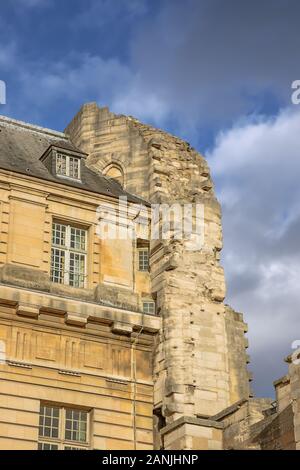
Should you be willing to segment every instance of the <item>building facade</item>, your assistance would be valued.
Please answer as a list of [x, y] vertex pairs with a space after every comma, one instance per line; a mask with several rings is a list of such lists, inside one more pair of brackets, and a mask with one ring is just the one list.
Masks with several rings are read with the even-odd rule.
[[[98, 449], [195, 449], [264, 448], [253, 429], [259, 422], [264, 431], [280, 410], [271, 405], [271, 400], [253, 399], [249, 385], [246, 326], [241, 315], [225, 304], [225, 282], [220, 260], [222, 245], [221, 210], [215, 195], [207, 163], [187, 142], [128, 117], [114, 114], [92, 103], [83, 106], [63, 133], [0, 117], [0, 405], [0, 449], [49, 449], [53, 450]], [[191, 231], [177, 236], [178, 227], [172, 218], [175, 208], [182, 214], [191, 207]], [[172, 207], [167, 237], [160, 236], [164, 223], [159, 215], [154, 223], [153, 207]], [[202, 233], [196, 231], [194, 206], [200, 208]], [[289, 397], [287, 407], [292, 405], [291, 423], [299, 410]], [[200, 236], [202, 244], [194, 246]]]

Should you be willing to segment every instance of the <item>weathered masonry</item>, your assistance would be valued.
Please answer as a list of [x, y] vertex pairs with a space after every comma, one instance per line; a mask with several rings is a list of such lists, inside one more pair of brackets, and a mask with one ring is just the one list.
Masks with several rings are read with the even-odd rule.
[[[0, 448], [5, 449], [187, 449], [266, 448], [270, 439], [258, 437], [268, 430], [281, 411], [266, 400], [253, 398], [249, 386], [246, 326], [241, 315], [224, 304], [225, 282], [220, 260], [222, 245], [221, 210], [216, 198], [206, 160], [187, 143], [162, 131], [143, 124], [131, 117], [117, 115], [92, 103], [83, 106], [63, 133], [0, 117], [0, 382]], [[151, 229], [151, 204], [179, 205], [200, 204], [203, 208], [204, 232], [202, 248], [191, 250], [187, 237], [177, 238], [171, 225], [169, 239], [145, 236]], [[114, 213], [118, 213], [117, 229], [134, 231], [135, 237], [103, 237], [99, 232], [99, 221], [105, 221], [108, 227], [115, 224]], [[289, 440], [296, 446], [294, 421], [299, 410], [289, 394], [284, 407], [290, 430]], [[119, 204], [126, 199], [126, 208]]]

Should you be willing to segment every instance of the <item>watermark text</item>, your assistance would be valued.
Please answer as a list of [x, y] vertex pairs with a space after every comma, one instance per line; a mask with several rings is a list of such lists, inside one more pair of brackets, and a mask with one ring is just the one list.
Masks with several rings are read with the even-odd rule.
[[0, 80], [0, 105], [5, 105], [6, 103], [6, 83], [2, 80]]

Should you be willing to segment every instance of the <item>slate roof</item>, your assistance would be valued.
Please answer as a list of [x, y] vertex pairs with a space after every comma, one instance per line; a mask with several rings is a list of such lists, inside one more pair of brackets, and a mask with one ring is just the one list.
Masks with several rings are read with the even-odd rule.
[[[126, 196], [129, 202], [148, 204], [145, 201], [123, 190], [118, 183], [106, 177], [95, 172], [86, 166], [85, 162], [85, 158], [82, 158], [81, 177], [81, 182], [64, 179], [52, 174], [40, 160], [40, 158], [47, 150], [52, 145], [68, 150], [79, 151], [72, 143], [66, 134], [46, 129], [2, 116], [0, 116], [0, 169], [9, 170], [18, 173], [29, 175], [46, 180], [73, 187], [116, 198], [120, 196]], [[82, 151], [83, 157], [87, 156]]]

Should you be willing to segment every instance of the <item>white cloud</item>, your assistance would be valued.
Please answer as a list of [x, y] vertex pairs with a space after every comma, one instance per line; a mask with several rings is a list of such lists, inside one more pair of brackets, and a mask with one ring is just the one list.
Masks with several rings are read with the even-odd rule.
[[300, 186], [299, 182], [300, 168], [299, 136], [300, 122], [300, 111], [297, 107], [282, 112], [275, 118], [270, 119], [262, 118], [238, 125], [218, 136], [215, 147], [208, 155], [223, 209], [224, 237], [224, 247], [223, 260], [227, 276], [228, 292], [228, 301], [236, 308], [244, 312], [249, 325], [249, 336], [257, 389], [261, 392], [267, 389], [280, 373], [286, 372], [282, 357], [290, 353], [291, 342], [300, 337]]
[[96, 101], [101, 105], [109, 106], [114, 112], [134, 115], [139, 118], [161, 124], [169, 112], [162, 101], [150, 90], [146, 93], [142, 90], [138, 74], [133, 72], [130, 67], [116, 58], [109, 58], [105, 59], [99, 56], [81, 53], [71, 53], [62, 60], [53, 62], [41, 60], [32, 62], [24, 60], [12, 43], [0, 52], [0, 63], [10, 67], [10, 71], [17, 83], [18, 95], [10, 96], [10, 101], [6, 110], [14, 108], [14, 114], [23, 119], [37, 121], [45, 114], [45, 109], [49, 110], [64, 103], [77, 104], [78, 109], [83, 102]]

